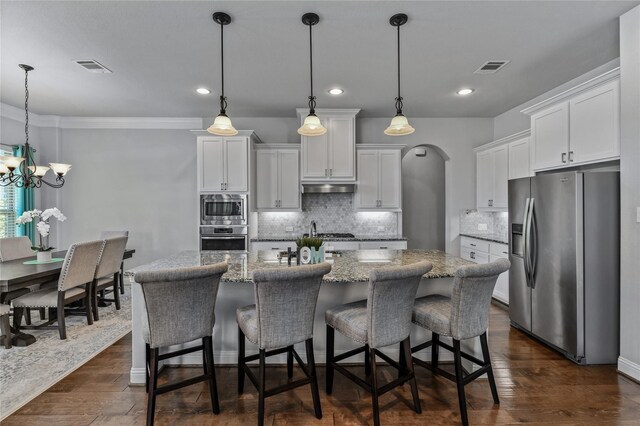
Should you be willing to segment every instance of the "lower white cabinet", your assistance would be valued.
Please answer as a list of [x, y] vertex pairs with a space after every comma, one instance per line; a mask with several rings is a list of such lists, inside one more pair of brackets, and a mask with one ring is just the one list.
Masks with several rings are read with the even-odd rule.
[[256, 150], [256, 209], [263, 211], [298, 211], [301, 207], [301, 197], [299, 173], [299, 150], [290, 148], [262, 148]]
[[287, 250], [288, 247], [291, 247], [294, 251], [296, 247], [296, 242], [293, 240], [289, 241], [256, 241], [250, 243], [250, 250], [255, 251], [278, 250]]
[[[385, 249], [394, 250], [407, 249], [407, 241], [389, 241], [385, 240], [371, 241], [332, 241], [328, 240], [324, 242], [325, 246], [331, 250], [376, 250]], [[251, 243], [251, 250], [286, 250], [290, 246], [294, 251], [296, 247], [296, 243], [293, 239], [289, 241], [257, 241]]]
[[407, 241], [364, 241], [359, 244], [360, 250], [371, 249], [378, 250], [383, 249], [396, 250], [407, 249]]
[[[508, 259], [508, 245], [502, 243], [492, 242], [466, 237], [461, 237], [461, 257], [467, 260], [480, 264], [490, 263], [500, 258], [504, 258]], [[509, 272], [507, 271], [499, 276], [494, 289], [493, 298], [503, 303], [508, 305], [509, 301]]]

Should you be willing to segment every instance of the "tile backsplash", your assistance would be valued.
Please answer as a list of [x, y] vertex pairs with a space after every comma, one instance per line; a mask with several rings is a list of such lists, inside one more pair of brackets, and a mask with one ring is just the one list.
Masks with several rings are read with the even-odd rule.
[[[494, 234], [505, 240], [508, 239], [508, 212], [485, 212], [474, 210], [463, 210], [460, 215], [460, 234]], [[480, 229], [485, 227], [486, 225], [486, 229]]]
[[[290, 235], [294, 237], [309, 232], [311, 220], [316, 220], [317, 232], [322, 233], [330, 232], [343, 233], [351, 233], [357, 236], [370, 235], [377, 235], [394, 236], [398, 234], [398, 213], [388, 212], [356, 212], [353, 208], [353, 194], [302, 194], [302, 212], [264, 212], [258, 214], [258, 235], [262, 237]], [[288, 226], [293, 227], [293, 231], [285, 231]], [[382, 226], [382, 230], [377, 229]]]

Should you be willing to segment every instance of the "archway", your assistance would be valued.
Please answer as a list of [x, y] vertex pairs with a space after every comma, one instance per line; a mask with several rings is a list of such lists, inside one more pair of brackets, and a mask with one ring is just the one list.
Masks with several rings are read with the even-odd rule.
[[408, 249], [432, 249], [445, 250], [446, 242], [446, 232], [445, 185], [446, 175], [445, 166], [448, 156], [439, 148], [432, 145], [424, 144], [413, 147], [406, 152], [402, 160], [402, 183], [403, 216], [402, 221], [403, 234], [408, 237]]

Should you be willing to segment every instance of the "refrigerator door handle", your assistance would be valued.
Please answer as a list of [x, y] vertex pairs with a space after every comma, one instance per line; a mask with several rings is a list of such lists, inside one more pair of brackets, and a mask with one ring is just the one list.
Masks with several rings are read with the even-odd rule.
[[528, 241], [529, 237], [528, 226], [527, 226], [529, 218], [529, 208], [531, 200], [530, 198], [526, 198], [524, 213], [523, 222], [523, 260], [525, 276], [527, 287], [530, 287], [530, 273], [528, 261]]
[[535, 289], [535, 282], [537, 259], [537, 221], [535, 220], [534, 205], [534, 198], [531, 198], [529, 206], [528, 222], [527, 226], [528, 232], [527, 250], [529, 266], [530, 288]]

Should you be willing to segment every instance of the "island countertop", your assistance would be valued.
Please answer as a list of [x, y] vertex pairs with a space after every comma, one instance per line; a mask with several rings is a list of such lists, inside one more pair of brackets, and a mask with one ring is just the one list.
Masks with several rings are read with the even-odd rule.
[[[324, 277], [323, 282], [340, 283], [367, 282], [371, 269], [412, 264], [425, 260], [433, 264], [433, 269], [424, 277], [429, 279], [452, 277], [459, 266], [473, 264], [461, 258], [438, 250], [366, 250], [342, 251], [340, 256], [327, 257], [327, 261], [332, 262], [332, 271]], [[221, 282], [251, 282], [254, 270], [288, 266], [285, 258], [280, 261], [277, 257], [278, 251], [255, 251], [247, 253], [235, 253], [182, 251], [171, 256], [130, 270], [131, 273], [150, 270], [170, 269], [184, 267], [206, 265], [226, 261], [229, 265], [229, 270], [221, 278]], [[294, 263], [291, 267], [296, 267]]]

